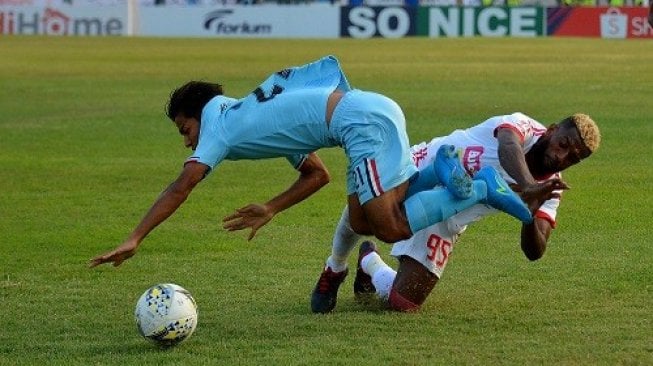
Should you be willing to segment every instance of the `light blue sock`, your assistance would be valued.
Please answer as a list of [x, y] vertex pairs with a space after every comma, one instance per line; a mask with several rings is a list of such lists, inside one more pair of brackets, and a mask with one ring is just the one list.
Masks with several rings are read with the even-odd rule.
[[458, 213], [480, 202], [486, 198], [487, 194], [487, 186], [484, 181], [473, 181], [473, 193], [470, 198], [462, 200], [456, 199], [445, 187], [438, 187], [428, 190], [416, 193], [404, 201], [404, 206], [409, 225], [413, 234], [433, 224], [441, 222]]
[[435, 163], [433, 162], [410, 178], [409, 187], [407, 192], [406, 197], [410, 197], [419, 192], [432, 189], [433, 188], [440, 183], [440, 182], [435, 172]]

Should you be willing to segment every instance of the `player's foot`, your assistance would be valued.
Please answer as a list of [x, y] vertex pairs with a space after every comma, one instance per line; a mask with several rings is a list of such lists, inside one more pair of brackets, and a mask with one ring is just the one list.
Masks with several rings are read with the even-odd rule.
[[483, 202], [497, 209], [507, 213], [525, 223], [529, 224], [533, 222], [533, 218], [531, 212], [523, 201], [508, 185], [495, 169], [489, 166], [486, 166], [478, 171], [473, 179], [486, 181], [487, 189], [487, 197]]
[[466, 199], [471, 197], [473, 190], [472, 183], [472, 179], [467, 173], [459, 160], [458, 153], [453, 145], [442, 145], [438, 150], [435, 158], [434, 165], [436, 175], [441, 183], [458, 199]]
[[358, 262], [356, 276], [354, 282], [354, 293], [356, 298], [366, 297], [377, 292], [372, 282], [371, 276], [370, 276], [364, 272], [361, 266], [361, 260], [367, 255], [373, 252], [377, 252], [377, 248], [374, 242], [370, 241], [364, 241], [360, 246], [359, 251]]
[[335, 308], [337, 299], [337, 293], [340, 286], [348, 274], [348, 268], [341, 272], [333, 272], [330, 267], [326, 266], [321, 275], [313, 291], [311, 298], [311, 308], [313, 313], [329, 313]]

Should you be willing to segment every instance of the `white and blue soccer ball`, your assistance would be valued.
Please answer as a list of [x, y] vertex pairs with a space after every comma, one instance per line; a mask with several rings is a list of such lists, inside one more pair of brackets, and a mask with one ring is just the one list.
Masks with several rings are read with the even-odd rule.
[[173, 346], [189, 338], [196, 329], [198, 318], [197, 305], [189, 291], [175, 284], [168, 283], [166, 284], [158, 284], [146, 290], [138, 300], [135, 311], [135, 317], [138, 330], [143, 337], [161, 346], [168, 347]]

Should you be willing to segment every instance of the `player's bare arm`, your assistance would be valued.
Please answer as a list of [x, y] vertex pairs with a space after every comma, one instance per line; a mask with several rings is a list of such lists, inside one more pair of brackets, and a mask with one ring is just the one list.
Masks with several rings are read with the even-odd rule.
[[525, 159], [525, 155], [522, 144], [517, 134], [513, 131], [507, 128], [502, 128], [497, 131], [498, 149], [498, 154], [501, 165], [506, 171], [517, 183], [522, 189], [536, 183], [536, 181], [529, 170]]
[[311, 153], [298, 170], [300, 174], [298, 178], [288, 189], [264, 204], [250, 204], [244, 207], [237, 209], [233, 214], [226, 216], [223, 220], [223, 227], [229, 231], [242, 230], [248, 228], [252, 228], [247, 240], [251, 240], [259, 229], [266, 224], [278, 213], [302, 201], [312, 195], [325, 185], [330, 181], [330, 176], [326, 167], [316, 153]]
[[533, 261], [541, 258], [544, 254], [552, 229], [551, 223], [547, 220], [536, 217], [532, 224], [522, 225], [521, 236], [521, 248], [524, 254], [529, 260]]
[[[500, 129], [497, 134], [499, 142], [499, 156], [502, 167], [518, 182], [518, 186], [514, 190], [518, 191], [523, 200], [528, 204], [531, 212], [535, 212], [544, 202], [552, 197], [554, 190], [569, 189], [566, 183], [558, 179], [549, 180], [538, 184], [528, 169], [522, 145], [516, 133], [508, 129]], [[543, 256], [552, 228], [550, 222], [544, 219], [536, 217], [533, 223], [522, 225], [521, 236], [521, 248], [526, 257], [530, 260], [537, 260]]]
[[187, 198], [193, 189], [204, 177], [208, 169], [206, 165], [195, 162], [187, 162], [178, 178], [168, 186], [166, 190], [161, 194], [141, 221], [131, 234], [128, 239], [115, 249], [91, 259], [89, 266], [94, 267], [101, 264], [108, 263], [113, 263], [114, 266], [118, 266], [135, 254], [138, 247], [142, 241], [153, 229], [172, 215]]
[[506, 171], [517, 183], [519, 188], [513, 190], [518, 190], [521, 197], [533, 211], [540, 207], [543, 202], [550, 198], [554, 190], [569, 189], [569, 186], [563, 181], [559, 179], [552, 179], [544, 182], [538, 183], [531, 173], [526, 162], [525, 155], [521, 141], [515, 132], [509, 129], [505, 128], [497, 131], [499, 161], [501, 165]]

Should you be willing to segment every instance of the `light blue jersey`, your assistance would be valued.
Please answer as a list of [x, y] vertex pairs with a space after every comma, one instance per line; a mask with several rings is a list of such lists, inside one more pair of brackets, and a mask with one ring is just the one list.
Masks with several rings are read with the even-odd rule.
[[[352, 90], [335, 56], [329, 56], [303, 66], [286, 69], [272, 75], [246, 97], [239, 100], [218, 95], [207, 104], [202, 111], [198, 144], [194, 154], [187, 160], [199, 162], [213, 168], [224, 160], [257, 159], [286, 157], [297, 169], [306, 158], [307, 154], [326, 147], [343, 146], [349, 160], [347, 184], [349, 194], [357, 193], [361, 205], [408, 180], [417, 170], [411, 158], [403, 113], [395, 102], [383, 95], [357, 90]], [[330, 126], [325, 122], [328, 96], [337, 89], [345, 93], [333, 112]]]
[[200, 132], [198, 145], [194, 153], [188, 160], [203, 163], [212, 169], [223, 160], [257, 159], [285, 157], [297, 168], [305, 158], [305, 154], [312, 152], [324, 147], [337, 146], [338, 142], [331, 135], [325, 120], [327, 100], [330, 94], [336, 89], [347, 91], [351, 89], [335, 57], [327, 56], [315, 62], [302, 66], [282, 70], [268, 77], [254, 92], [239, 100], [222, 96], [216, 96], [204, 107], [201, 118]]

